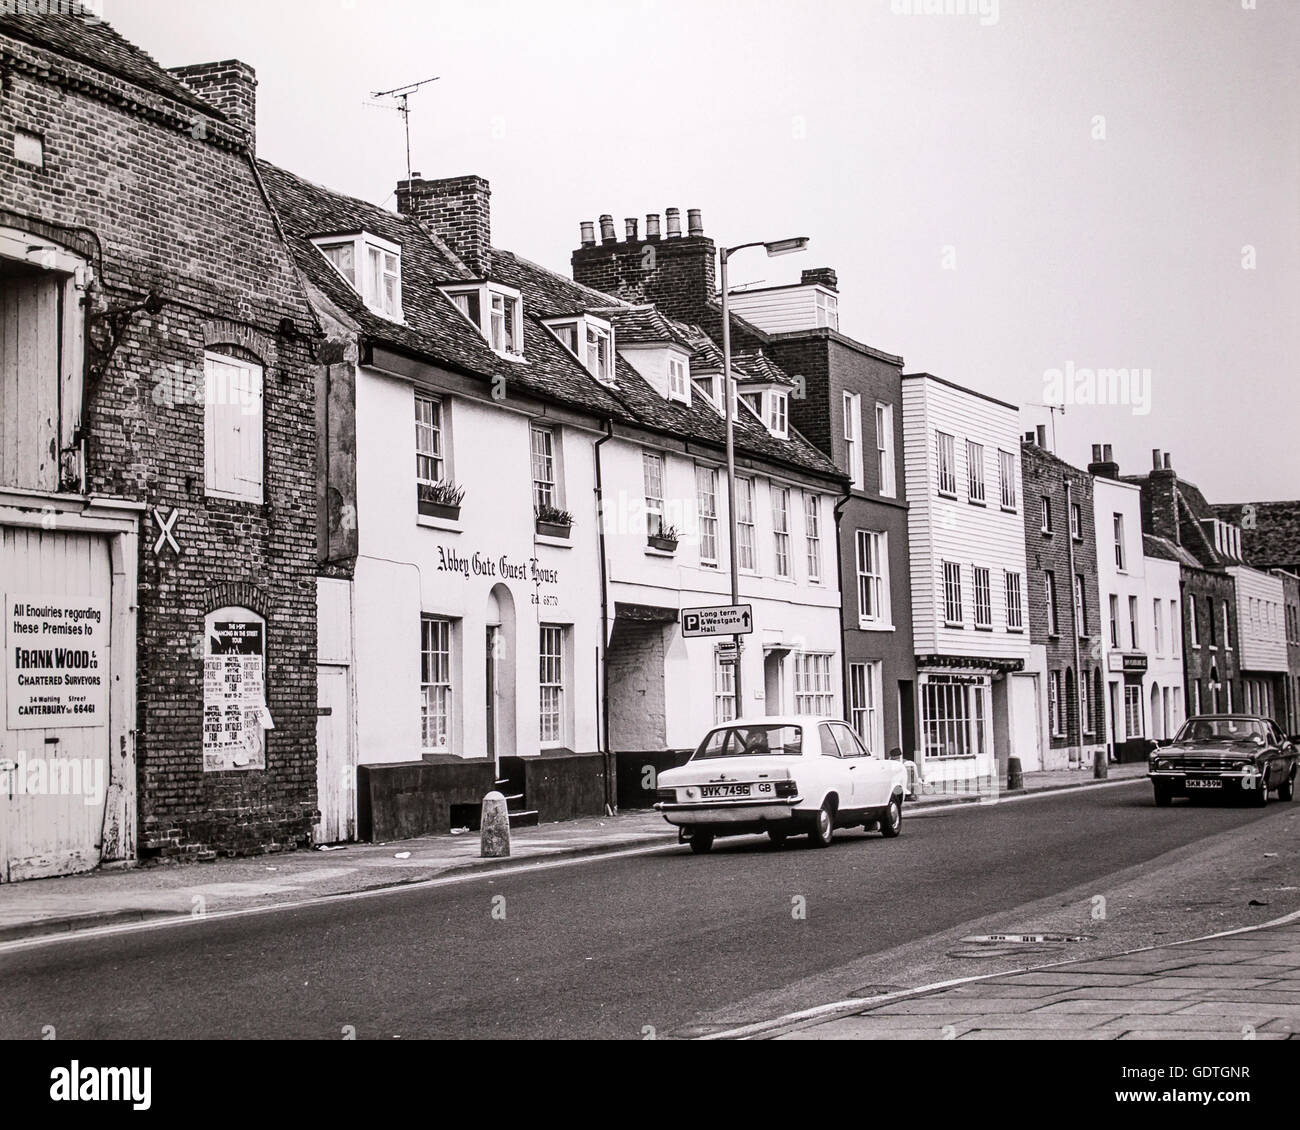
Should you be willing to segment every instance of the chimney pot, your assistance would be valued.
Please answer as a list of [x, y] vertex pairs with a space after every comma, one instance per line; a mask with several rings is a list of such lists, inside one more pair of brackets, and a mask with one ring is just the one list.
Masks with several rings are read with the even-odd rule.
[[1035, 433], [1032, 429], [1024, 432], [1023, 438], [1026, 443], [1033, 444], [1035, 443]]
[[1157, 470], [1161, 469], [1161, 450], [1157, 448], [1152, 450], [1153, 464], [1153, 469]]
[[596, 243], [594, 222], [588, 221], [584, 221], [580, 223], [580, 241], [582, 247], [593, 247]]
[[678, 238], [682, 235], [681, 227], [680, 212], [678, 208], [672, 207], [668, 207], [665, 212], [667, 224], [667, 238]]
[[700, 209], [688, 209], [688, 233], [690, 237], [703, 236], [704, 232], [702, 221], [702, 213]]
[[1046, 425], [1038, 424], [1035, 429], [1037, 445], [1045, 450], [1047, 449], [1047, 432]]
[[1091, 448], [1093, 463], [1100, 463], [1102, 460], [1102, 445], [1098, 444], [1093, 444]]
[[600, 216], [601, 243], [612, 243], [616, 242], [616, 234], [612, 215], [604, 214]]
[[1165, 451], [1163, 458], [1163, 465], [1165, 470], [1172, 470], [1171, 458], [1171, 454]]
[[635, 243], [638, 239], [638, 219], [634, 217], [625, 218], [625, 233], [627, 241]]
[[1113, 462], [1113, 448], [1111, 444], [1103, 444], [1103, 461], [1108, 463]]
[[657, 240], [661, 238], [661, 218], [659, 214], [652, 213], [646, 215], [646, 238], [650, 240]]

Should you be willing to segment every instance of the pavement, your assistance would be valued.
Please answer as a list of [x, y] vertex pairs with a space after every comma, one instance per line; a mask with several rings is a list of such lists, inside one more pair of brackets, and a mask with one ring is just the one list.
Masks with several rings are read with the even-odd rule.
[[[324, 897], [418, 883], [466, 869], [509, 866], [521, 862], [671, 846], [677, 833], [654, 811], [633, 811], [610, 817], [582, 818], [514, 831], [510, 859], [481, 859], [478, 833], [438, 835], [380, 844], [353, 844], [232, 859], [98, 870], [87, 874], [34, 880], [0, 886], [0, 943], [121, 924], [298, 903]], [[993, 804], [1002, 799], [1031, 793], [1102, 785], [1089, 769], [1024, 773], [1024, 788], [979, 794], [924, 795], [904, 806], [907, 812], [963, 804]], [[1110, 766], [1111, 780], [1131, 779], [1145, 774], [1145, 764]]]
[[752, 1028], [741, 1036], [798, 1040], [994, 1040], [1003, 1039], [1100, 1040], [1300, 1040], [1300, 915], [1297, 911], [1276, 923], [1087, 961], [1058, 963], [1029, 970], [881, 996], [876, 1000], [824, 1005], [819, 1014]]

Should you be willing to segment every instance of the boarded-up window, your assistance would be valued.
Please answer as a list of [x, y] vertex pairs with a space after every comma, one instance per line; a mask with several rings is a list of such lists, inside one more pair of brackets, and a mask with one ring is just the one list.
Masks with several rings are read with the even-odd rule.
[[260, 365], [231, 356], [209, 352], [205, 357], [205, 482], [207, 495], [257, 502], [263, 501], [263, 372]]
[[50, 272], [0, 268], [0, 487], [56, 491], [59, 487], [61, 396], [62, 305], [66, 279]]

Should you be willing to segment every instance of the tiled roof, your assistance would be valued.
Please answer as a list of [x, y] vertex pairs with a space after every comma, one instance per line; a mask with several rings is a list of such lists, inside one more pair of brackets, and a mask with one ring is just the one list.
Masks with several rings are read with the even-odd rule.
[[1182, 547], [1177, 545], [1168, 539], [1157, 535], [1143, 534], [1144, 554], [1151, 557], [1177, 562], [1181, 565], [1193, 568], [1201, 568], [1200, 563], [1196, 557]]
[[[604, 416], [624, 418], [623, 408], [536, 319], [537, 308], [525, 303], [524, 345], [527, 364], [501, 358], [440, 290], [438, 284], [473, 277], [449, 250], [412, 219], [317, 186], [261, 160], [258, 165], [305, 277], [335, 306], [352, 320], [366, 339], [455, 370], [487, 379], [502, 377], [510, 388]], [[364, 230], [402, 247], [402, 302], [404, 322], [399, 324], [371, 311], [311, 242], [310, 236]], [[512, 280], [494, 270], [493, 277], [510, 284]]]
[[[694, 397], [690, 406], [666, 399], [620, 358], [612, 393], [639, 424], [657, 432], [718, 446], [725, 446], [725, 423], [713, 408]], [[617, 301], [506, 251], [492, 249], [493, 272], [522, 292], [526, 311], [531, 308], [541, 318], [574, 310], [576, 305], [621, 318], [625, 307]], [[842, 480], [846, 477], [820, 451], [793, 430], [786, 441], [772, 436], [761, 422], [741, 411], [735, 419], [735, 442], [738, 453]], [[701, 331], [665, 317], [660, 312], [659, 319], [684, 341], [700, 344]]]
[[750, 351], [734, 352], [732, 358], [733, 370], [738, 384], [775, 384], [793, 388], [796, 382], [768, 357], [761, 349]]
[[0, 33], [48, 49], [196, 109], [220, 120], [227, 120], [224, 115], [163, 68], [149, 55], [125, 39], [106, 23], [100, 20], [69, 15], [22, 15], [0, 14]]
[[[618, 422], [722, 448], [725, 444], [725, 423], [709, 405], [695, 398], [690, 406], [664, 399], [638, 372], [616, 355], [614, 386], [603, 386], [541, 323], [583, 309], [620, 322], [627, 316], [647, 334], [662, 328], [695, 351], [707, 348], [699, 331], [655, 313], [639, 316], [638, 308], [568, 279], [501, 248], [491, 250], [491, 279], [519, 289], [523, 297], [525, 364], [500, 358], [440, 290], [438, 284], [473, 277], [449, 249], [413, 219], [325, 189], [261, 160], [259, 167], [305, 277], [324, 297], [355, 324], [365, 339], [455, 370], [487, 379], [502, 376], [510, 387]], [[373, 312], [311, 242], [312, 236], [364, 230], [402, 247], [402, 325]], [[761, 423], [741, 412], [735, 424], [736, 449], [742, 454], [840, 480], [845, 476], [813, 446], [795, 432], [786, 441], [772, 436]]]
[[[1300, 500], [1239, 504], [1218, 504], [1212, 508], [1221, 519], [1242, 525], [1242, 547], [1246, 560], [1256, 567], [1295, 570], [1300, 567]], [[1247, 505], [1250, 509], [1247, 522]]]

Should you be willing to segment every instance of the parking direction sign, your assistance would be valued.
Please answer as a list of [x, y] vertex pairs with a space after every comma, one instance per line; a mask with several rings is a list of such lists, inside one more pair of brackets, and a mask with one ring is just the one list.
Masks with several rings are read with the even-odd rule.
[[753, 633], [752, 605], [747, 604], [682, 609], [681, 617], [682, 633], [685, 638], [729, 636]]

